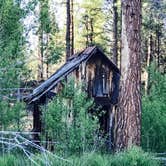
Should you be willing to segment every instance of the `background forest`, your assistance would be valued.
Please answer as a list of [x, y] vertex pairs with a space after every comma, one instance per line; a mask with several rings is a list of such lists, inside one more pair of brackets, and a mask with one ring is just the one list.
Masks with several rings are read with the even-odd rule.
[[[121, 11], [121, 0], [18, 0], [1, 0], [0, 3], [0, 116], [0, 127], [2, 131], [29, 131], [32, 129], [31, 122], [31, 113], [26, 111], [27, 109], [25, 104], [22, 100], [22, 96], [26, 96], [38, 85], [54, 73], [65, 62], [67, 58], [89, 46], [98, 45], [114, 63], [120, 68], [121, 50], [121, 34], [122, 30]], [[142, 6], [141, 49], [141, 84], [142, 110], [141, 121], [142, 125], [141, 130], [141, 147], [145, 152], [162, 153], [166, 153], [166, 56], [166, 0], [142, 0]], [[58, 153], [67, 157], [73, 154], [80, 154], [94, 150], [92, 144], [97, 140], [93, 140], [91, 134], [95, 133], [94, 128], [98, 129], [97, 119], [93, 121], [90, 118], [78, 113], [77, 118], [83, 123], [75, 122], [79, 124], [85, 126], [88, 130], [81, 130], [76, 127], [77, 131], [71, 128], [70, 142], [64, 137], [59, 134], [66, 134], [65, 124], [59, 121], [57, 117], [62, 114], [61, 110], [68, 111], [66, 107], [63, 107], [58, 103], [65, 98], [71, 97], [73, 101], [79, 103], [75, 105], [74, 109], [79, 112], [80, 107], [84, 113], [86, 109], [93, 106], [92, 101], [86, 101], [86, 94], [82, 93], [75, 94], [76, 90], [72, 90], [72, 82], [67, 92], [61, 94], [52, 102], [48, 106], [49, 115], [45, 114], [43, 121], [45, 121], [48, 131], [47, 136], [63, 142], [64, 144], [58, 147]], [[143, 151], [134, 147], [131, 151], [118, 154], [117, 158], [124, 164], [128, 165], [135, 161], [132, 157], [138, 154], [137, 159], [141, 161], [143, 157], [148, 162], [153, 162], [148, 154], [141, 156]], [[109, 160], [109, 156], [97, 156], [98, 154], [91, 155], [94, 163], [102, 163], [116, 165], [116, 160]], [[83, 156], [80, 162], [78, 158], [73, 160], [77, 166], [84, 161], [86, 165], [92, 161], [90, 157]], [[88, 135], [88, 139], [81, 142], [81, 138], [76, 133]], [[104, 140], [101, 139], [98, 150], [104, 152], [103, 144]], [[14, 156], [9, 156], [9, 160], [13, 161]], [[0, 159], [0, 163], [3, 162], [7, 165], [6, 161]], [[137, 161], [137, 165], [146, 165], [141, 163]], [[148, 165], [158, 165], [155, 162]], [[51, 134], [57, 132], [61, 133], [56, 135]], [[54, 112], [54, 108], [61, 111]], [[1, 152], [3, 152], [3, 146], [1, 146]]]

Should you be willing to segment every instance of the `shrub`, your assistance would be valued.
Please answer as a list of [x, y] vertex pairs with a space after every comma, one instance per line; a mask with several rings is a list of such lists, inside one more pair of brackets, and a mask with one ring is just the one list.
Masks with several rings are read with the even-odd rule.
[[55, 152], [67, 154], [80, 153], [91, 150], [95, 148], [95, 137], [97, 134], [99, 129], [98, 118], [87, 112], [93, 107], [93, 101], [88, 98], [86, 93], [82, 91], [82, 86], [75, 86], [73, 80], [64, 85], [62, 92], [57, 95], [48, 105], [46, 109], [44, 108], [43, 118], [43, 122], [45, 126], [45, 134], [48, 139], [58, 143], [54, 146]]
[[22, 165], [26, 166], [30, 165], [30, 162], [22, 156], [16, 155], [18, 156], [15, 155], [7, 154], [0, 157], [0, 166], [24, 166]]
[[22, 102], [14, 102], [12, 103], [8, 101], [4, 100], [0, 101], [0, 115], [1, 113], [0, 120], [0, 126], [1, 130], [15, 130], [19, 131], [23, 128], [24, 124], [23, 120], [22, 122], [22, 117], [26, 116], [25, 115], [25, 104]]
[[84, 154], [83, 156], [79, 157], [77, 157], [73, 158], [73, 165], [76, 166], [108, 166], [112, 163], [110, 163], [110, 159], [104, 155], [102, 155], [95, 153], [91, 152], [91, 153]]
[[112, 163], [109, 165], [114, 166], [159, 166], [160, 164], [154, 159], [152, 158], [154, 157], [149, 154], [150, 153], [144, 152], [140, 148], [136, 147], [133, 147], [123, 152], [118, 153], [113, 156], [110, 163]]
[[149, 83], [150, 81], [150, 86], [149, 93], [147, 96], [143, 96], [142, 103], [142, 148], [147, 151], [164, 152], [166, 148], [166, 75], [162, 74], [156, 69], [154, 65], [149, 69], [150, 78]]

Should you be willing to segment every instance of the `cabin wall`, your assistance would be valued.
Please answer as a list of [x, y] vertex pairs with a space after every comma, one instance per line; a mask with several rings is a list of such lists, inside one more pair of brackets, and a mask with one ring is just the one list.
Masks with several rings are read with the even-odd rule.
[[112, 88], [112, 80], [113, 72], [110, 67], [108, 63], [103, 59], [99, 56], [95, 56], [95, 58], [92, 57], [87, 63], [86, 66], [86, 79], [88, 94], [92, 97], [109, 97], [111, 96]]

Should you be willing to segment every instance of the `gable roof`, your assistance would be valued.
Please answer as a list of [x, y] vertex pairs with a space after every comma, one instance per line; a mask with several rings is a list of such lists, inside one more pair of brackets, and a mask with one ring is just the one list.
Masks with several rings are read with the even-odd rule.
[[102, 54], [102, 58], [103, 58], [109, 63], [111, 67], [115, 72], [119, 73], [119, 69], [117, 68], [115, 64], [113, 64], [111, 60], [97, 47], [95, 46], [91, 47], [89, 47], [84, 50], [81, 52], [74, 55], [70, 57], [66, 63], [61, 67], [51, 76], [49, 78], [36, 88], [33, 91], [28, 97], [26, 97], [25, 101], [28, 101], [29, 103], [33, 102], [37, 100], [52, 89], [66, 76], [79, 66], [81, 62], [86, 61], [93, 55], [98, 52], [101, 54]]

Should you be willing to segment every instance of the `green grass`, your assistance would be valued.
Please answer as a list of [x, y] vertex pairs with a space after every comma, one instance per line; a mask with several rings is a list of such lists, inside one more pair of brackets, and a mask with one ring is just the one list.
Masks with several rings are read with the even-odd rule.
[[161, 164], [152, 158], [154, 157], [152, 156], [148, 153], [143, 152], [140, 148], [136, 147], [134, 147], [130, 149], [129, 150], [112, 155], [104, 155], [93, 153], [84, 155], [80, 158], [72, 160], [74, 161], [74, 165], [81, 166], [158, 166]]
[[[160, 164], [158, 161], [154, 160], [152, 155], [148, 153], [143, 152], [140, 148], [134, 147], [130, 149], [129, 150], [112, 155], [110, 154], [88, 153], [84, 154], [81, 156], [73, 156], [69, 157], [67, 162], [57, 158], [54, 158], [50, 156], [48, 160], [51, 164], [51, 166], [160, 166]], [[13, 155], [5, 155], [0, 157], [0, 166], [36, 166], [26, 158], [20, 155], [17, 156]], [[44, 156], [40, 155], [36, 155], [34, 159], [34, 161], [38, 163], [41, 166], [46, 166], [38, 159], [44, 158]]]

